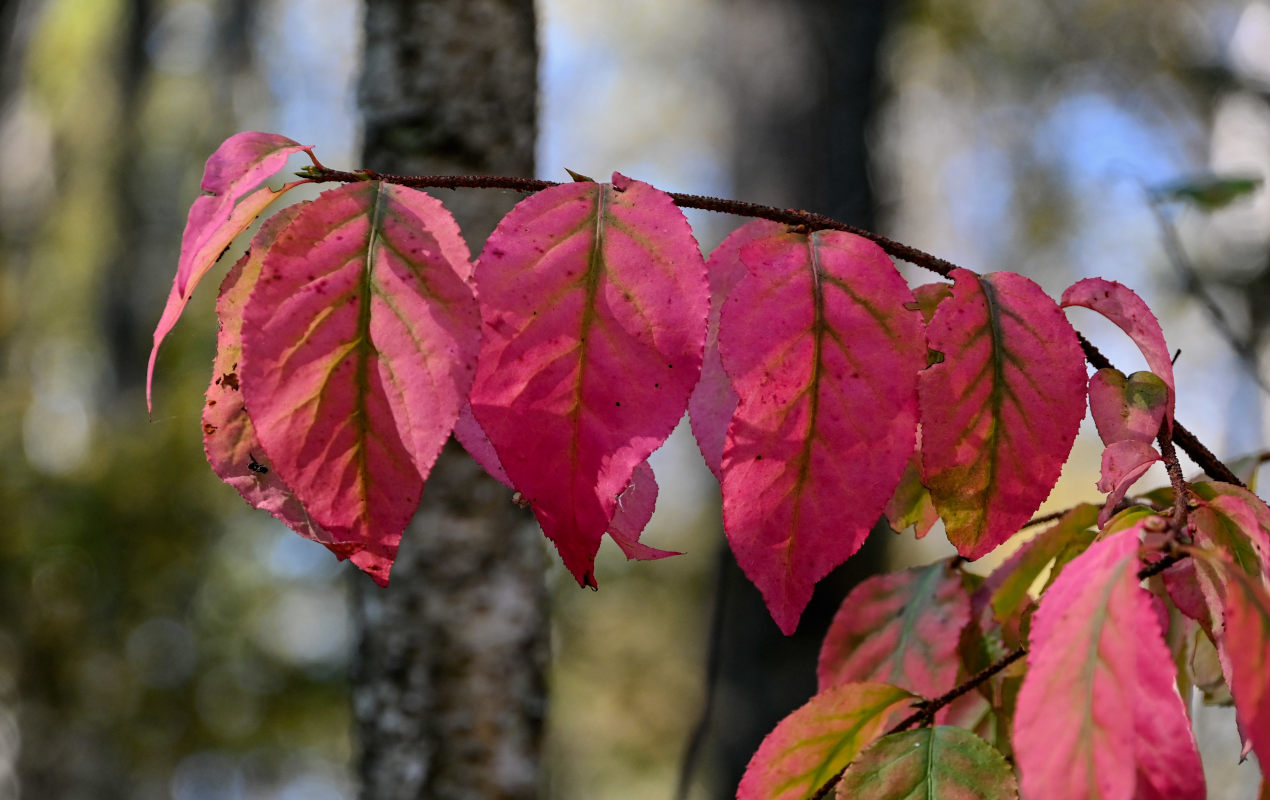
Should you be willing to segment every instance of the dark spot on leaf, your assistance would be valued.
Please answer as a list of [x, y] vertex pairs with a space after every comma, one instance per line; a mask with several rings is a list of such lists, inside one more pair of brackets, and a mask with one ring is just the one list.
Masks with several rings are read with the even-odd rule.
[[620, 401], [615, 401], [615, 405], [616, 407], [620, 407], [621, 405]]
[[756, 455], [755, 460], [758, 461], [762, 460], [764, 456], [760, 455]]
[[212, 400], [208, 400], [207, 405], [209, 408], [215, 406], [217, 402], [218, 401]]
[[238, 378], [235, 372], [229, 372], [222, 375], [221, 382], [223, 386], [231, 390], [237, 391], [239, 388]]
[[214, 434], [217, 430], [217, 427], [209, 423], [204, 423], [202, 427], [205, 435], [210, 436]]

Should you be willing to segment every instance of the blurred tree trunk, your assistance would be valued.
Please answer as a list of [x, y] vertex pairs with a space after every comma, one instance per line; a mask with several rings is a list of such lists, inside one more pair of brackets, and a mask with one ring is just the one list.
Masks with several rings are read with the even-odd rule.
[[[739, 199], [812, 210], [867, 228], [874, 226], [874, 200], [868, 177], [869, 154], [865, 135], [879, 96], [878, 67], [879, 44], [900, 4], [883, 0], [797, 0], [733, 0], [723, 36], [727, 55], [722, 59], [734, 114], [733, 195]], [[860, 552], [819, 584], [794, 636], [784, 638], [772, 621], [759, 594], [729, 555], [721, 560], [721, 628], [716, 656], [718, 667], [705, 750], [714, 766], [706, 771], [716, 777], [710, 796], [732, 797], [743, 770], [764, 735], [815, 692], [815, 665], [821, 639], [844, 594], [861, 579], [880, 570], [888, 536], [883, 521]]]
[[[545, 687], [547, 616], [543, 548], [533, 522], [510, 501], [507, 490], [490, 478], [451, 440], [431, 473], [418, 515], [405, 534], [389, 587], [382, 590], [358, 575], [356, 601], [362, 636], [353, 676], [353, 702], [360, 740], [360, 773], [365, 800], [405, 800], [409, 798], [531, 798], [537, 794]], [[533, 0], [366, 0], [365, 51], [360, 93], [365, 122], [363, 167], [401, 173], [487, 173], [532, 176], [535, 134], [537, 50]], [[518, 197], [490, 192], [445, 195], [475, 254], [488, 233]]]

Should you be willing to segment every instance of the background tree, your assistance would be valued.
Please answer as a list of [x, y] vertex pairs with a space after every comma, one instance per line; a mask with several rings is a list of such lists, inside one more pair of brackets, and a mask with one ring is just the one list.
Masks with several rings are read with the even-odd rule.
[[[389, 587], [381, 590], [362, 574], [354, 575], [361, 642], [353, 675], [353, 702], [358, 724], [363, 797], [376, 800], [403, 798], [532, 798], [539, 786], [541, 734], [546, 701], [547, 613], [543, 550], [536, 530], [524, 512], [509, 501], [507, 490], [483, 472], [453, 440], [437, 462], [417, 517], [406, 532]], [[533, 3], [456, 0], [404, 3], [393, 0], [367, 0], [361, 94], [365, 127], [362, 164], [378, 171], [409, 174], [480, 173], [533, 176], [538, 61]], [[516, 197], [482, 191], [447, 198], [475, 254]]]

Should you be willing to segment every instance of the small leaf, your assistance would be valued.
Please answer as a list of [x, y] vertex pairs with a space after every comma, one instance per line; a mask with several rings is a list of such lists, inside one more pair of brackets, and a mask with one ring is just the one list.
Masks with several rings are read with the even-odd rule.
[[1152, 194], [1161, 200], [1186, 202], [1204, 211], [1211, 212], [1224, 208], [1235, 201], [1258, 191], [1263, 183], [1263, 179], [1257, 176], [1204, 174], [1188, 177], [1152, 188]]
[[[1251, 513], [1256, 521], [1256, 527], [1240, 525], [1260, 556], [1264, 565], [1270, 556], [1270, 507], [1256, 494], [1242, 487], [1217, 481], [1204, 481], [1191, 484], [1191, 489], [1196, 496], [1215, 504], [1220, 497], [1228, 497], [1239, 502]], [[1232, 507], [1223, 502], [1215, 506], [1220, 509], [1228, 509]], [[1233, 516], [1238, 512], [1222, 511], [1228, 516]]]
[[927, 330], [929, 346], [946, 357], [921, 373], [919, 387], [922, 427], [923, 477], [953, 543], [963, 557], [976, 560], [1016, 533], [1047, 497], [1072, 446], [1084, 412], [1086, 378], [1083, 357], [1074, 331], [1056, 306], [1035, 283], [1019, 275], [1001, 272], [982, 277], [962, 269], [954, 270], [953, 296], [940, 304]]
[[476, 269], [484, 336], [479, 364], [470, 399], [473, 415], [487, 433], [512, 484], [526, 497], [540, 524], [579, 583], [593, 586], [595, 554], [636, 467], [660, 446], [686, 410], [689, 395], [700, 374], [709, 297], [704, 264], [685, 218], [668, 195], [648, 185], [615, 174], [613, 184], [571, 183], [546, 189], [520, 202], [489, 237]]
[[1143, 441], [1130, 439], [1115, 442], [1104, 449], [1102, 456], [1101, 478], [1097, 485], [1098, 490], [1109, 494], [1099, 515], [1099, 525], [1105, 526], [1120, 502], [1134, 483], [1156, 462], [1161, 460], [1161, 456], [1153, 446]]
[[884, 513], [892, 530], [899, 533], [911, 526], [915, 529], [915, 538], [922, 539], [939, 519], [928, 489], [921, 483], [920, 472], [920, 451], [916, 451], [886, 507]]
[[1173, 661], [1164, 641], [1152, 596], [1140, 587], [1138, 552], [1141, 525], [1097, 542], [1071, 562], [1045, 593], [1032, 620], [1027, 673], [1019, 696], [1015, 725], [1014, 746], [1025, 796], [1053, 800], [1183, 800], [1205, 797], [1203, 774], [1187, 714], [1175, 687]]
[[777, 625], [787, 634], [793, 631], [817, 581], [859, 549], [898, 483], [913, 452], [916, 428], [916, 375], [926, 362], [920, 315], [904, 307], [913, 296], [884, 251], [864, 238], [834, 231], [809, 233], [781, 232], [751, 242], [740, 251], [749, 273], [732, 291], [722, 313], [719, 340], [723, 364], [741, 401], [730, 424], [722, 460], [723, 521], [729, 542], [745, 574], [758, 586]]
[[1169, 397], [1169, 389], [1162, 379], [1150, 372], [1140, 371], [1127, 376], [1112, 367], [1097, 371], [1090, 382], [1089, 391], [1090, 408], [1101, 439], [1107, 445], [1126, 440], [1150, 443], [1154, 441], [1160, 429]]
[[883, 737], [862, 752], [847, 769], [837, 787], [836, 797], [841, 800], [1017, 800], [1018, 792], [1013, 771], [1000, 752], [971, 732], [949, 725], [901, 732]]
[[266, 187], [253, 190], [283, 167], [290, 154], [313, 149], [278, 135], [258, 132], [243, 132], [226, 139], [207, 161], [202, 182], [203, 195], [196, 199], [190, 209], [183, 237], [177, 272], [162, 314], [154, 333], [146, 380], [147, 407], [152, 410], [152, 380], [160, 344], [175, 325], [197, 284], [218, 260], [229, 245], [264, 209], [283, 193], [306, 181], [290, 182], [276, 191]]
[[740, 259], [740, 250], [749, 243], [778, 233], [784, 228], [772, 221], [758, 219], [750, 222], [735, 230], [716, 247], [707, 262], [711, 298], [704, 360], [700, 379], [689, 400], [689, 422], [705, 463], [717, 479], [722, 483], [721, 463], [728, 426], [737, 406], [738, 397], [723, 367], [718, 344], [719, 323], [724, 302], [733, 289], [748, 272]]
[[946, 561], [870, 578], [861, 582], [847, 595], [830, 625], [820, 651], [817, 671], [819, 691], [844, 683], [875, 681], [890, 684], [927, 697], [936, 697], [955, 685], [959, 661], [957, 655], [960, 636], [970, 617], [970, 602], [957, 569], [950, 569]]
[[914, 695], [895, 687], [874, 683], [857, 683], [838, 686], [821, 692], [781, 721], [764, 739], [747, 766], [737, 792], [737, 800], [801, 800], [809, 797], [851, 762], [861, 750], [880, 736], [899, 714], [905, 712]]
[[1092, 543], [1095, 533], [1092, 528], [1097, 519], [1099, 506], [1083, 503], [1066, 512], [1057, 522], [1025, 544], [989, 577], [988, 584], [993, 587], [990, 601], [996, 620], [1002, 624], [1014, 618], [1030, 599], [1029, 590], [1045, 569], [1065, 550], [1074, 550], [1073, 558]]
[[353, 553], [357, 546], [340, 542], [311, 518], [269, 459], [244, 408], [239, 383], [238, 368], [241, 357], [242, 310], [259, 277], [265, 254], [281, 229], [293, 219], [303, 206], [294, 205], [283, 209], [266, 221], [254, 238], [250, 249], [228, 273], [222, 284], [217, 303], [217, 314], [220, 321], [216, 359], [203, 413], [204, 448], [208, 462], [218, 476], [237, 491], [249, 505], [267, 511], [302, 536], [324, 544], [343, 560]]
[[257, 285], [244, 312], [242, 391], [263, 447], [313, 518], [339, 541], [361, 547], [351, 560], [383, 585], [403, 529], [417, 507], [423, 481], [455, 423], [472, 374], [479, 333], [475, 298], [463, 275], [470, 270], [458, 225], [438, 201], [422, 192], [369, 180], [326, 191], [301, 211], [270, 248]]
[[1165, 408], [1165, 419], [1172, 423], [1176, 394], [1172, 361], [1158, 321], [1144, 301], [1134, 292], [1120, 283], [1099, 278], [1089, 278], [1076, 282], [1064, 292], [1061, 302], [1062, 307], [1079, 306], [1091, 309], [1113, 322], [1132, 338], [1144, 356], [1151, 371], [1168, 386], [1168, 398]]
[[682, 553], [654, 548], [640, 542], [641, 534], [653, 515], [658, 492], [658, 487], [652, 467], [645, 461], [636, 467], [629, 485], [617, 498], [615, 513], [607, 531], [629, 560], [655, 560], [677, 555]]

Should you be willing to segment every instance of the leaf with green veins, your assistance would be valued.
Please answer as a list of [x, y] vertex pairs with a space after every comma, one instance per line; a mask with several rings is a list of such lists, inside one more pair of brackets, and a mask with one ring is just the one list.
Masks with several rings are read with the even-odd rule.
[[[1082, 503], [1066, 512], [1058, 521], [1025, 544], [996, 570], [989, 579], [989, 584], [994, 587], [991, 594], [991, 605], [996, 619], [1003, 624], [1021, 611], [1030, 598], [1029, 590], [1045, 569], [1065, 550], [1071, 553], [1068, 560], [1083, 551], [1093, 540], [1096, 533], [1092, 528], [1097, 520], [1099, 507], [1088, 503]], [[1057, 569], [1052, 572], [1051, 580], [1059, 574]]]
[[269, 248], [257, 283], [243, 313], [243, 360], [240, 369], [243, 399], [264, 451], [311, 516], [341, 544], [360, 547], [350, 558], [379, 583], [385, 583], [402, 531], [416, 509], [424, 479], [456, 421], [473, 372], [479, 334], [476, 300], [466, 277], [470, 272], [466, 246], [452, 217], [437, 200], [422, 192], [369, 180], [327, 191], [302, 209]]
[[878, 683], [850, 683], [824, 690], [782, 720], [764, 739], [748, 764], [737, 791], [737, 800], [804, 800], [826, 784], [902, 715], [908, 712], [915, 695], [899, 688]]
[[835, 231], [780, 231], [746, 244], [739, 253], [748, 273], [729, 294], [720, 319], [719, 345], [723, 365], [740, 400], [730, 423], [722, 459], [723, 526], [739, 565], [758, 587], [778, 627], [791, 634], [818, 581], [859, 549], [897, 486], [912, 455], [916, 432], [916, 383], [926, 355], [920, 312], [910, 308], [914, 297], [884, 251], [864, 238]]
[[955, 684], [958, 666], [958, 646], [962, 630], [970, 619], [970, 601], [958, 571], [942, 561], [927, 566], [871, 577], [861, 582], [847, 595], [830, 625], [820, 649], [817, 672], [819, 690], [850, 682], [876, 681], [893, 685], [927, 697], [939, 696]]
[[1086, 378], [1083, 356], [1074, 331], [1054, 302], [1032, 281], [1009, 272], [982, 276], [957, 268], [951, 297], [941, 302], [927, 328], [929, 347], [944, 354], [945, 359], [920, 373], [919, 398], [921, 411], [923, 483], [928, 487], [951, 540], [963, 557], [977, 559], [1011, 537], [1034, 514], [1057, 480], [1084, 414]]
[[949, 726], [939, 726], [891, 734], [880, 739], [860, 754], [841, 777], [835, 796], [839, 800], [1018, 800], [1018, 791], [1013, 770], [1000, 752], [972, 732]]
[[472, 413], [494, 448], [511, 484], [521, 492], [579, 584], [595, 586], [594, 557], [638, 465], [660, 446], [683, 415], [701, 369], [709, 296], [705, 265], [685, 218], [669, 196], [649, 185], [615, 174], [612, 184], [581, 182], [558, 185], [519, 202], [488, 239], [476, 269], [483, 327], [482, 351], [470, 398]]

